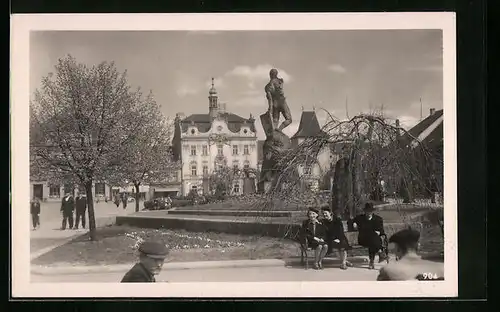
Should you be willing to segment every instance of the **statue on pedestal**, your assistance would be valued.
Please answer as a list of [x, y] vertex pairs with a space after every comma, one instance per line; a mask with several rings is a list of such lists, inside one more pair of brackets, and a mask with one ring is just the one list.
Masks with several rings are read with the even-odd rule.
[[[278, 72], [275, 68], [270, 70], [270, 81], [265, 87], [265, 91], [268, 102], [268, 111], [260, 116], [262, 125], [266, 134], [266, 139], [263, 146], [263, 152], [264, 158], [262, 166], [261, 175], [258, 187], [259, 192], [266, 192], [272, 184], [280, 171], [277, 165], [283, 153], [291, 148], [291, 139], [281, 131], [291, 124], [292, 120], [290, 110], [287, 104], [283, 89], [283, 79], [278, 77]], [[278, 128], [280, 115], [286, 118]]]

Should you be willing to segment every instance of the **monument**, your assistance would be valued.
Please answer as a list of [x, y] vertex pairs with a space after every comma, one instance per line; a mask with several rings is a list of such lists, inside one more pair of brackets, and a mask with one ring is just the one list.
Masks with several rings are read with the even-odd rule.
[[[266, 139], [263, 145], [263, 155], [264, 157], [258, 187], [258, 192], [268, 192], [275, 181], [277, 176], [280, 171], [279, 165], [279, 161], [284, 153], [291, 149], [291, 139], [281, 131], [291, 124], [292, 120], [290, 110], [287, 104], [283, 89], [283, 79], [278, 77], [278, 71], [275, 69], [270, 69], [270, 81], [265, 87], [265, 91], [268, 104], [268, 109], [266, 113], [259, 116], [266, 136]], [[279, 125], [280, 115], [286, 119]]]

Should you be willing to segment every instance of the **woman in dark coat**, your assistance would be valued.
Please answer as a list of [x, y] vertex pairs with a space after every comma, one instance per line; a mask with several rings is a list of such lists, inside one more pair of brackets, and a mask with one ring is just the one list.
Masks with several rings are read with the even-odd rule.
[[325, 207], [326, 208], [322, 208], [323, 219], [323, 223], [327, 230], [327, 236], [328, 252], [327, 254], [331, 253], [333, 249], [339, 250], [340, 260], [341, 258], [341, 264], [340, 269], [346, 270], [348, 265], [347, 260], [347, 250], [351, 250], [351, 247], [344, 232], [344, 228], [341, 219], [337, 215], [333, 215], [329, 208]]
[[353, 222], [359, 233], [358, 236], [358, 243], [362, 246], [368, 248], [369, 256], [369, 265], [370, 269], [374, 269], [374, 259], [376, 254], [379, 253], [379, 262], [380, 262], [386, 259], [386, 255], [380, 252], [383, 247], [382, 237], [385, 237], [383, 219], [379, 216], [374, 214], [374, 208], [372, 203], [366, 203], [364, 209], [364, 214], [359, 215], [354, 218]]
[[318, 209], [310, 208], [308, 212], [308, 219], [302, 223], [301, 232], [302, 230], [301, 237], [306, 241], [306, 247], [314, 249], [315, 253], [315, 257], [314, 270], [323, 269], [322, 261], [327, 253], [328, 249], [327, 239], [326, 235], [327, 231], [326, 227], [318, 219], [319, 213]]

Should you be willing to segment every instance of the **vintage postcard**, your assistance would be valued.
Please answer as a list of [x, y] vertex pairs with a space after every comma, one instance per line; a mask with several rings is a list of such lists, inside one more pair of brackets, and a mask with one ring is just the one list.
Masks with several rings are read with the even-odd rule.
[[12, 191], [12, 293], [14, 297], [309, 297], [342, 298], [456, 297], [458, 293], [456, 114], [456, 44], [455, 13], [177, 14], [13, 15], [11, 49]]

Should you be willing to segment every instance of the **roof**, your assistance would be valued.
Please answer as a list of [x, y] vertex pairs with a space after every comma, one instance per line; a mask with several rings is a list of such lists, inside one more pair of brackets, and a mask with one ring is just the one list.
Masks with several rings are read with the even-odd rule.
[[300, 123], [297, 132], [291, 138], [304, 138], [311, 137], [326, 136], [327, 134], [322, 130], [320, 126], [316, 115], [314, 111], [303, 111], [301, 117]]
[[438, 147], [443, 141], [443, 109], [436, 111], [435, 110], [434, 114], [430, 115], [416, 125], [412, 128], [406, 133], [401, 138], [402, 142], [408, 144], [415, 140], [412, 138], [419, 138], [423, 144], [429, 147]]
[[[193, 122], [200, 132], [206, 132], [210, 130], [212, 124], [213, 118], [208, 114], [192, 114], [181, 121], [182, 132], [185, 132]], [[255, 125], [253, 119], [248, 119], [244, 118], [232, 113], [220, 113], [221, 117], [227, 120], [229, 130], [233, 132], [238, 132], [241, 128], [242, 125], [246, 122], [248, 123], [252, 132], [255, 132]]]

